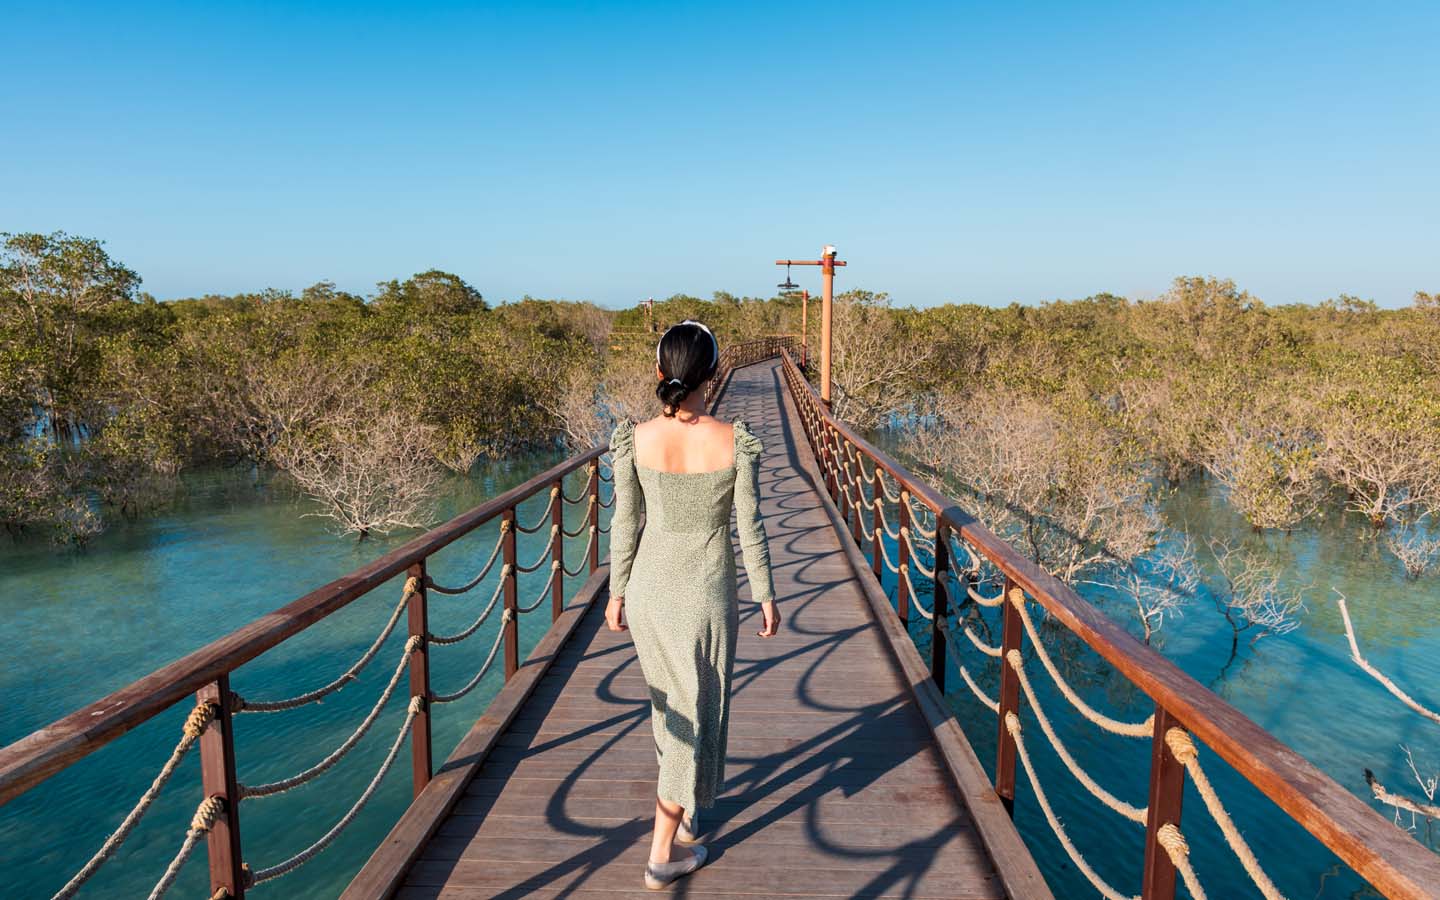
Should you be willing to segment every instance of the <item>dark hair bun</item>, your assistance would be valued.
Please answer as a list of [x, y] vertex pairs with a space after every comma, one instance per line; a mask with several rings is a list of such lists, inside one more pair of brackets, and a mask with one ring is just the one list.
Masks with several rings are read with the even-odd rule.
[[719, 349], [717, 340], [706, 326], [694, 320], [687, 320], [668, 328], [656, 346], [656, 360], [662, 377], [655, 392], [663, 405], [662, 413], [673, 418], [679, 405], [716, 373], [719, 361]]

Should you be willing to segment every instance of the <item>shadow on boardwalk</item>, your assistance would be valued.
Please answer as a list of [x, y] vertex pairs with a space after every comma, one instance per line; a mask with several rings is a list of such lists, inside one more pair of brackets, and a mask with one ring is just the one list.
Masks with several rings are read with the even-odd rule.
[[[808, 449], [794, 422], [781, 409], [783, 387], [777, 361], [737, 370], [716, 414], [744, 418], [767, 447], [761, 474], [764, 516], [785, 629], [770, 641], [755, 637], [760, 619], [742, 584], [741, 631], [734, 678], [726, 788], [702, 820], [713, 861], [672, 888], [672, 893], [706, 897], [807, 896], [991, 898], [1004, 894], [933, 745], [931, 734], [903, 683], [807, 473]], [[641, 882], [653, 809], [656, 767], [646, 688], [627, 634], [607, 631], [599, 604], [589, 613], [408, 875], [399, 898], [651, 896]]]

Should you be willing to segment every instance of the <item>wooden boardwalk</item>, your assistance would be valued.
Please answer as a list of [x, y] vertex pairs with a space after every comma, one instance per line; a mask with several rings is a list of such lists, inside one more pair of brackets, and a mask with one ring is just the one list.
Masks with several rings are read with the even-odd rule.
[[[716, 414], [744, 417], [767, 446], [762, 466], [763, 511], [785, 627], [773, 640], [758, 639], [759, 614], [742, 583], [741, 633], [735, 673], [726, 788], [706, 823], [711, 863], [670, 890], [675, 893], [711, 897], [1002, 897], [1007, 894], [886, 635], [877, 621], [813, 482], [813, 460], [784, 392], [778, 360], [736, 370]], [[627, 633], [612, 633], [603, 626], [603, 596], [587, 613], [498, 739], [452, 810], [411, 866], [397, 896], [409, 900], [424, 898], [653, 896], [640, 881], [652, 822], [656, 765], [644, 683]]]

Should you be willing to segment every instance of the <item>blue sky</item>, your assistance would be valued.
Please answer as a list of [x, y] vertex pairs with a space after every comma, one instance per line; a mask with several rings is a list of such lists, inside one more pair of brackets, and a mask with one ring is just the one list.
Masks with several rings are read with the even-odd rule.
[[[648, 295], [773, 292], [777, 257], [812, 257], [829, 242], [850, 262], [839, 284], [888, 291], [900, 304], [1036, 302], [1108, 291], [1152, 297], [1182, 273], [1230, 277], [1269, 303], [1314, 302], [1345, 292], [1403, 306], [1414, 290], [1440, 290], [1440, 4], [737, 3], [311, 4], [6, 4], [0, 23], [0, 231], [59, 230], [101, 238], [160, 298], [276, 287], [297, 289], [323, 278], [364, 293], [378, 280], [436, 267], [457, 272], [495, 301], [527, 294], [627, 305]], [[796, 279], [819, 289], [814, 269]]]

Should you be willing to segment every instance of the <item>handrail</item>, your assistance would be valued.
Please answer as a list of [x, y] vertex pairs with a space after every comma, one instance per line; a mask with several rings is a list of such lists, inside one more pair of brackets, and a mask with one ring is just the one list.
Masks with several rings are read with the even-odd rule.
[[[1151, 698], [1155, 704], [1151, 782], [1143, 883], [1145, 897], [1173, 897], [1176, 872], [1172, 848], [1179, 824], [1181, 794], [1187, 765], [1174, 754], [1174, 744], [1190, 731], [1286, 813], [1369, 882], [1393, 898], [1427, 898], [1440, 882], [1440, 858], [1148, 645], [1144, 644], [1058, 579], [1040, 569], [944, 495], [916, 477], [832, 413], [786, 351], [782, 353], [786, 383], [799, 411], [805, 435], [824, 471], [826, 488], [847, 522], [854, 521], [852, 536], [859, 545], [867, 531], [862, 517], [865, 506], [876, 506], [872, 542], [876, 578], [882, 569], [881, 471], [900, 487], [899, 614], [905, 617], [909, 580], [907, 559], [910, 513], [907, 497], [914, 497], [935, 516], [935, 547], [932, 676], [943, 686], [947, 620], [948, 538], [951, 533], [992, 564], [1005, 578], [1001, 660], [1020, 648], [1026, 630], [1022, 621], [1024, 596], [1031, 598]], [[997, 792], [1012, 805], [1017, 722], [1010, 722], [1019, 706], [1020, 656], [1003, 662], [999, 709], [1000, 754], [996, 769]], [[857, 474], [848, 466], [852, 449], [875, 466], [871, 500], [867, 502]]]
[[[417, 796], [432, 777], [430, 708], [458, 698], [478, 684], [502, 650], [506, 681], [518, 671], [518, 618], [550, 598], [552, 624], [562, 616], [565, 577], [596, 573], [599, 562], [601, 492], [601, 457], [610, 451], [606, 444], [571, 457], [373, 561], [236, 630], [0, 750], [0, 806], [8, 802], [194, 694], [198, 697], [181, 741], [155, 783], [115, 833], [58, 896], [69, 896], [104, 863], [135, 826], [190, 748], [199, 745], [205, 798], [180, 849], [152, 895], [164, 894], [203, 836], [208, 847], [212, 896], [242, 897], [250, 885], [289, 873], [318, 854], [350, 823], [392, 766], [407, 732], [410, 736], [413, 786]], [[243, 797], [260, 798], [320, 776], [363, 737], [398, 687], [403, 671], [409, 673], [409, 705], [405, 721], [383, 766], [350, 811], [317, 843], [277, 865], [254, 872], [243, 862], [237, 811]], [[405, 612], [409, 637], [389, 684], [361, 726], [340, 747], [311, 769], [277, 783], [246, 788], [237, 777], [231, 717], [246, 712], [273, 712], [308, 704], [348, 683], [372, 659]], [[230, 676], [235, 670], [401, 574], [408, 576], [399, 604], [370, 650], [337, 680], [323, 688], [285, 701], [249, 702], [231, 690]], [[482, 573], [463, 588], [440, 589], [445, 593], [462, 593], [480, 583], [499, 554], [504, 557], [494, 595], [477, 623], [459, 634], [438, 639], [428, 631], [428, 593], [433, 586], [425, 567], [430, 556], [497, 518], [501, 523], [499, 543]], [[488, 658], [468, 685], [450, 695], [431, 690], [427, 655], [431, 646], [458, 642], [474, 634], [498, 599], [503, 613]], [[526, 532], [549, 526], [545, 552], [532, 565], [521, 566], [517, 558], [517, 508], [528, 499], [548, 492], [546, 514]], [[727, 346], [706, 395], [713, 403], [733, 368], [778, 353], [791, 339], [775, 337]], [[548, 558], [548, 584], [539, 597], [522, 607], [517, 589], [518, 574], [541, 569]], [[585, 563], [575, 572], [564, 565], [564, 538], [588, 532]], [[573, 500], [565, 495], [564, 478], [583, 469], [588, 472], [586, 490]], [[572, 531], [565, 527], [565, 507], [583, 504], [584, 524]]]

